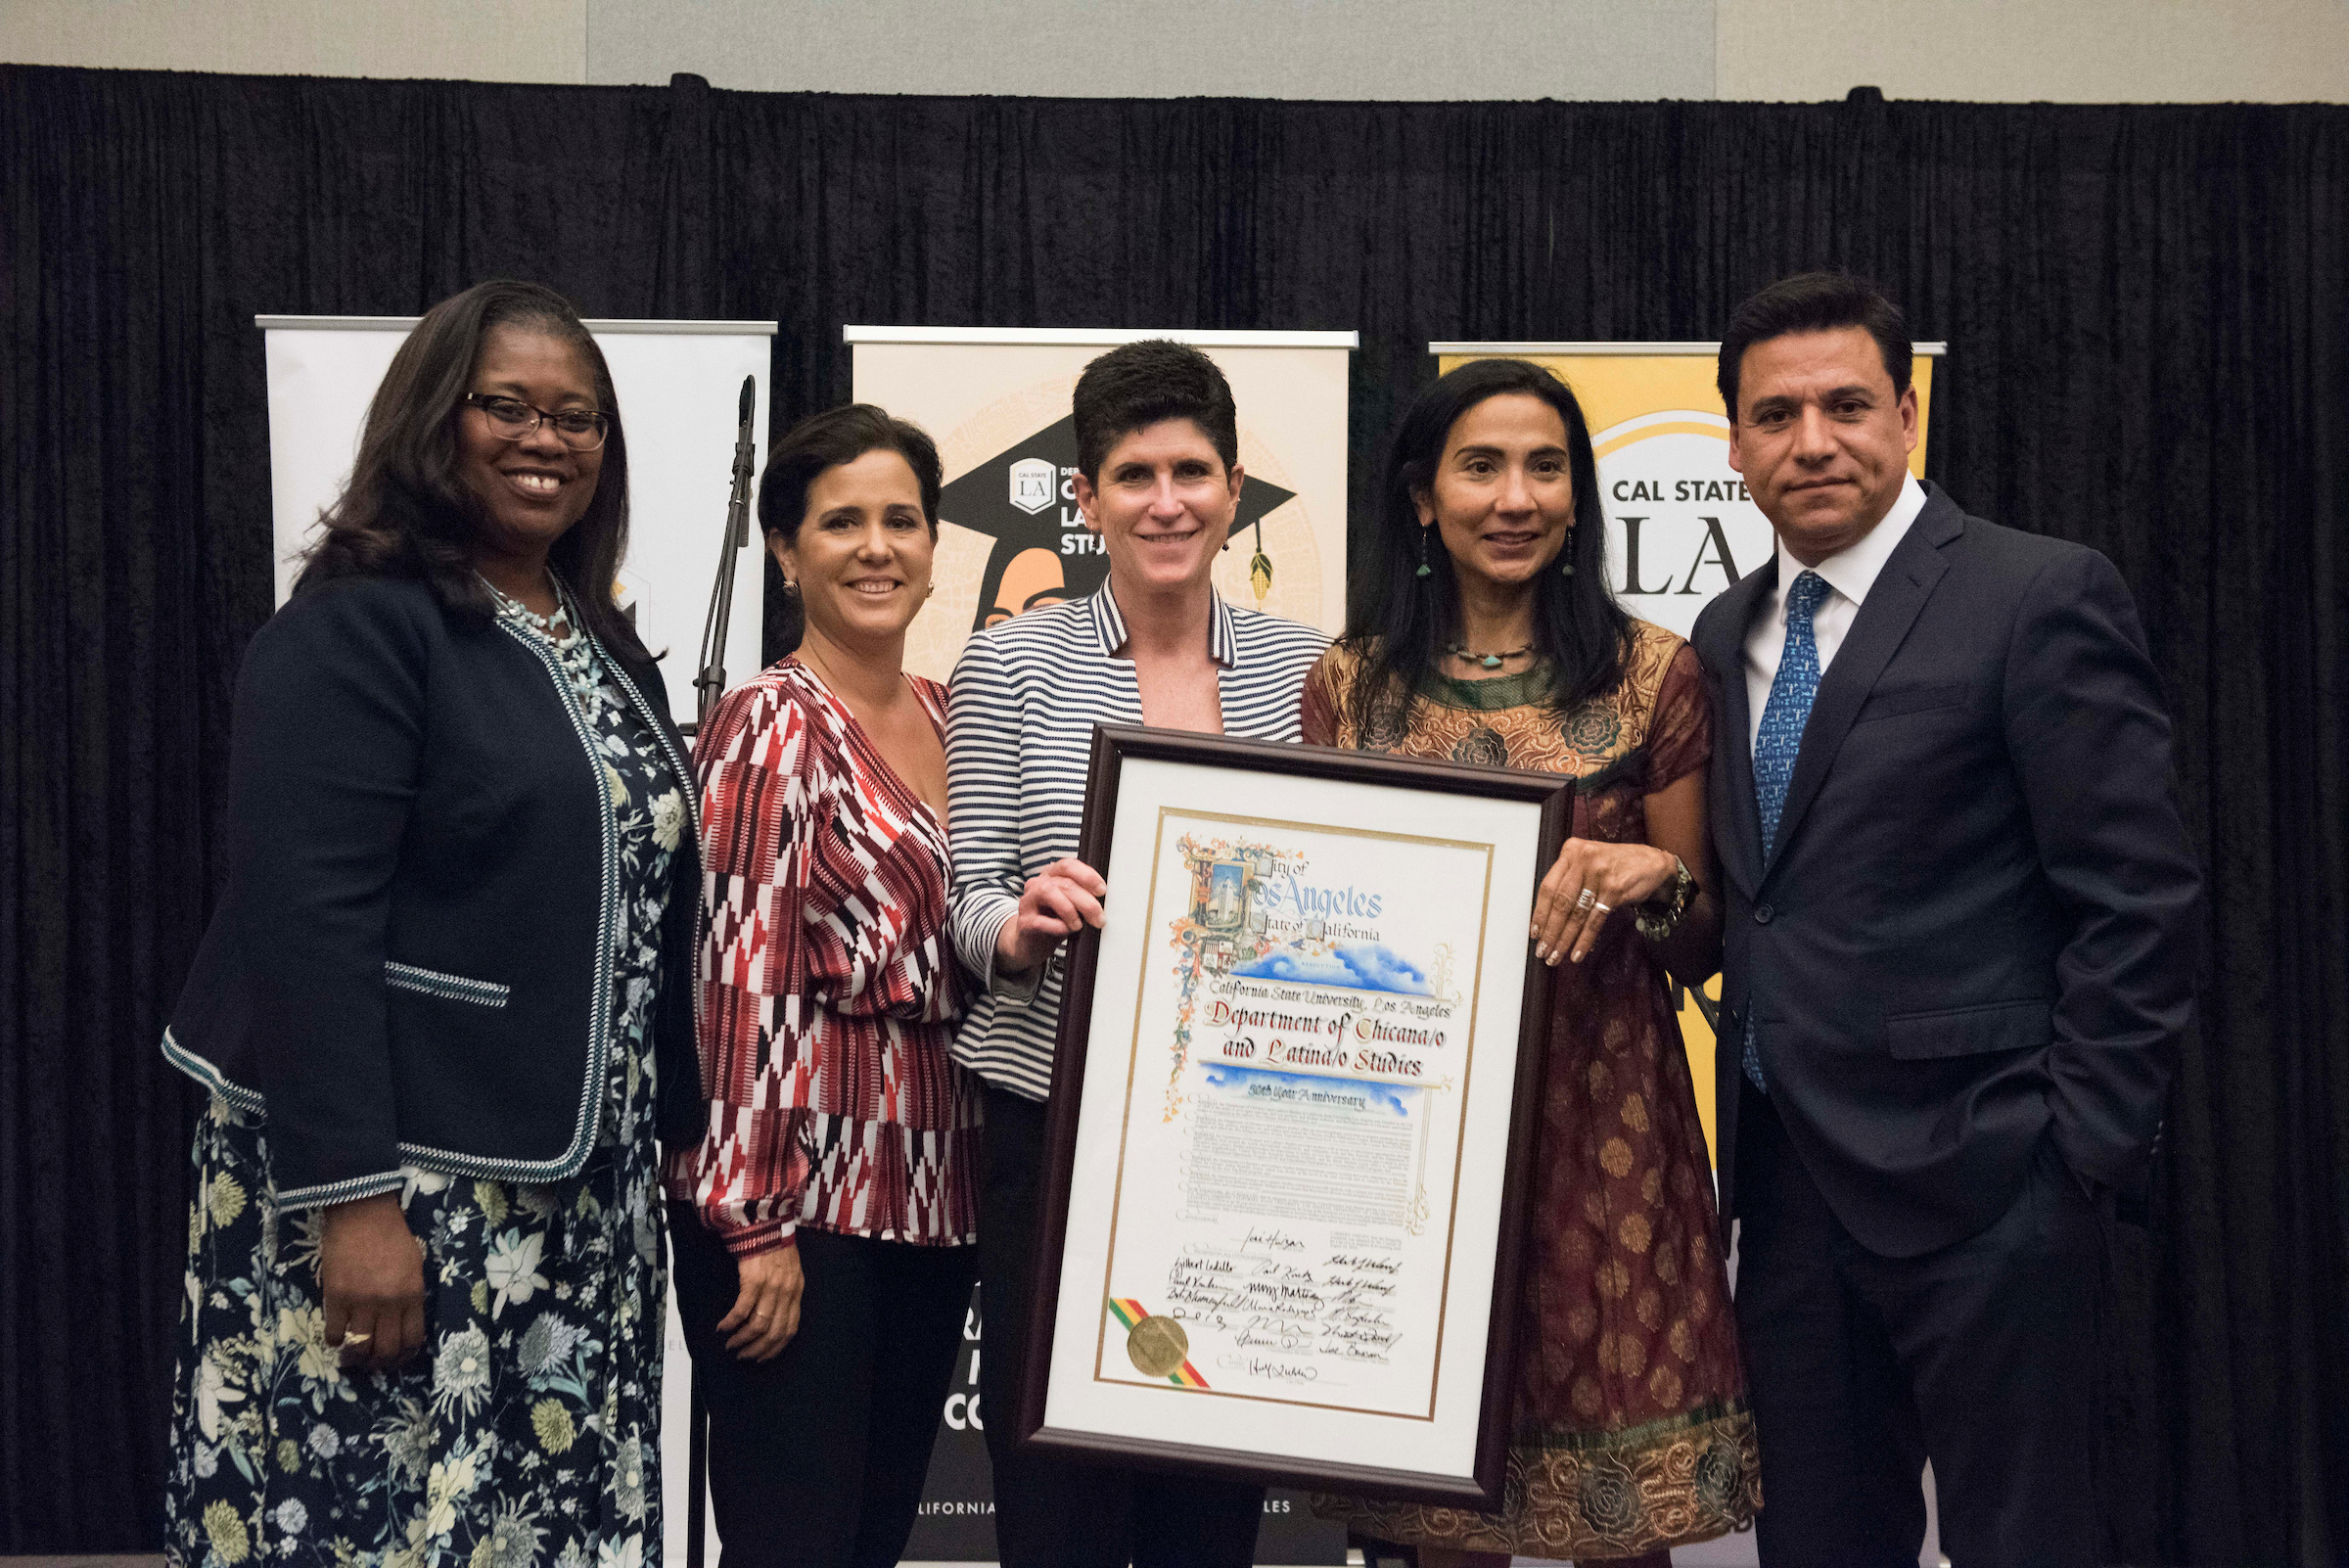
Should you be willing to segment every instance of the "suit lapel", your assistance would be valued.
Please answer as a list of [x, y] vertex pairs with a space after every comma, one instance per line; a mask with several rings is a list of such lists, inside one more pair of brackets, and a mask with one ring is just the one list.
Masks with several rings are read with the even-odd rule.
[[1871, 586], [1831, 665], [1823, 674], [1805, 728], [1776, 839], [1763, 861], [1765, 878], [1793, 836], [1805, 812], [1818, 794], [1860, 711], [1948, 567], [1940, 548], [1962, 531], [1962, 513], [1942, 492], [1931, 490], [1927, 503]]
[[1700, 655], [1719, 675], [1722, 695], [1721, 721], [1714, 743], [1727, 756], [1727, 800], [1717, 804], [1726, 835], [1724, 867], [1750, 895], [1758, 885], [1763, 859], [1750, 741], [1752, 721], [1746, 684], [1744, 643], [1759, 606], [1777, 581], [1775, 550], [1769, 560], [1722, 595], [1721, 612], [1715, 617], [1711, 647], [1699, 648]]

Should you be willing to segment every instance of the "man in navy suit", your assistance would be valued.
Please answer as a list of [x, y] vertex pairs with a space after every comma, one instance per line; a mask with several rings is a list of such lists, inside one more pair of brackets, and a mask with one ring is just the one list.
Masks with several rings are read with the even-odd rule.
[[1721, 348], [1718, 383], [1731, 418], [1730, 459], [1777, 534], [1775, 557], [1708, 606], [1693, 631], [1720, 715], [1708, 789], [1727, 909], [1717, 1116], [1722, 1212], [1740, 1226], [1736, 1305], [1760, 1436], [1765, 1564], [1915, 1564], [1925, 1524], [1920, 1470], [1933, 1461], [1944, 1547], [1958, 1564], [2095, 1564], [2093, 1325], [2111, 1196], [2141, 1183], [2161, 1118], [2175, 1043], [2191, 1017], [2199, 876], [2170, 792], [2170, 726], [2131, 596], [2109, 561], [2088, 548], [1985, 523], [1908, 473], [1919, 427], [1906, 325], [1896, 305], [1859, 280], [1815, 272], [1774, 283], [1737, 308]]

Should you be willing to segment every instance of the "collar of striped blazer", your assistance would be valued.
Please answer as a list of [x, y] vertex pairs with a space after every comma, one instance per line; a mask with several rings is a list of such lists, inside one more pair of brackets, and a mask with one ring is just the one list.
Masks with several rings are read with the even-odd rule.
[[[1111, 582], [1107, 577], [1090, 598], [1093, 623], [1104, 658], [1115, 658], [1128, 642], [1128, 628], [1111, 590]], [[1236, 669], [1239, 663], [1239, 652], [1233, 615], [1228, 605], [1211, 585], [1211, 656], [1218, 665], [1226, 669]]]

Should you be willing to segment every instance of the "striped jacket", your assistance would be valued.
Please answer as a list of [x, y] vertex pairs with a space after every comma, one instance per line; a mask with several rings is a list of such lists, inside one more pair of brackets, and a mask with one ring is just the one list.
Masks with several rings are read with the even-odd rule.
[[[994, 973], [995, 943], [1028, 879], [1078, 849], [1093, 727], [1098, 723], [1138, 724], [1143, 721], [1133, 664], [1118, 656], [1128, 637], [1108, 581], [1087, 598], [1024, 614], [971, 637], [952, 675], [947, 746], [953, 868], [952, 932], [963, 962], [984, 985], [955, 1037], [953, 1058], [994, 1085], [1036, 1100], [1048, 1095], [1066, 945], [1036, 974], [1012, 983]], [[1330, 639], [1301, 623], [1229, 606], [1219, 594], [1213, 600], [1211, 631], [1225, 734], [1297, 742], [1302, 685]]]
[[[703, 1078], [710, 1096], [704, 1136], [670, 1154], [667, 1193], [697, 1208], [703, 1223], [739, 1257], [790, 1243], [798, 1226], [907, 1242], [950, 1245], [975, 1240], [974, 1165], [978, 1120], [975, 1086], [948, 1059], [948, 1037], [968, 992], [946, 933], [945, 837], [934, 813], [880, 757], [849, 712], [806, 665], [786, 658], [718, 701], [695, 748], [704, 806], [705, 925], [698, 959]], [[935, 723], [944, 723], [945, 690], [933, 681], [907, 677]]]

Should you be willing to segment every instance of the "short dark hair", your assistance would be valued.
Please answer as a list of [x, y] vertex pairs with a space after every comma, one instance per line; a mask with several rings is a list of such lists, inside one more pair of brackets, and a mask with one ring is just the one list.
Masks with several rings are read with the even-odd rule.
[[870, 403], [853, 403], [822, 411], [799, 422], [771, 451], [760, 484], [757, 510], [763, 534], [795, 538], [804, 522], [810, 488], [823, 472], [882, 448], [903, 457], [918, 483], [923, 515], [934, 539], [938, 532], [942, 465], [934, 440], [917, 426]]
[[1074, 422], [1080, 471], [1094, 484], [1110, 448], [1129, 434], [1165, 419], [1189, 418], [1207, 438], [1228, 470], [1237, 464], [1236, 407], [1228, 382], [1214, 360], [1196, 347], [1167, 340], [1142, 340], [1119, 346], [1087, 363], [1074, 390]]
[[370, 403], [350, 479], [342, 494], [321, 516], [322, 534], [306, 551], [294, 593], [345, 575], [384, 575], [422, 578], [444, 605], [487, 619], [495, 612], [491, 591], [475, 570], [472, 545], [482, 507], [461, 477], [456, 424], [488, 332], [509, 326], [546, 333], [577, 349], [592, 379], [596, 403], [608, 423], [596, 491], [579, 520], [553, 544], [547, 559], [568, 585], [589, 630], [609, 644], [641, 656], [643, 647], [613, 597], [628, 532], [627, 442], [606, 358], [567, 299], [543, 284], [492, 279], [433, 305], [401, 344]]
[[1786, 335], [1861, 326], [1875, 339], [1897, 397], [1911, 387], [1913, 349], [1904, 312], [1873, 283], [1841, 271], [1811, 271], [1777, 280], [1746, 299], [1732, 313], [1719, 350], [1716, 382], [1731, 424], [1737, 423], [1739, 375], [1743, 353], [1755, 345]]

